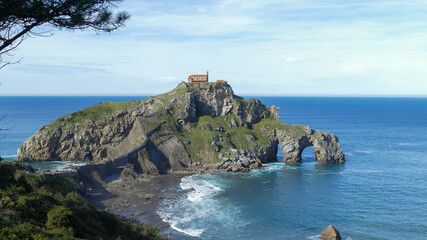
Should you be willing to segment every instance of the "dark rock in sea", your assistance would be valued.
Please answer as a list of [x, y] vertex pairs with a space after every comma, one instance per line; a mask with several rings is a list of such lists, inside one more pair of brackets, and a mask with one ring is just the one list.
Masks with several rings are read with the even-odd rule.
[[145, 200], [149, 200], [155, 197], [156, 197], [156, 195], [152, 193], [146, 193], [148, 194], [144, 194], [143, 197]]
[[90, 164], [110, 163], [109, 169], [118, 169], [114, 161], [119, 159], [123, 162], [120, 179], [135, 179], [142, 175], [162, 175], [172, 171], [220, 169], [224, 171], [243, 172], [262, 167], [262, 163], [276, 162], [279, 143], [286, 163], [301, 163], [301, 152], [308, 146], [314, 146], [317, 163], [341, 163], [345, 161], [338, 138], [333, 134], [311, 129], [309, 126], [287, 124], [280, 121], [277, 107], [263, 105], [260, 100], [254, 99], [245, 100], [235, 95], [229, 84], [205, 83], [189, 83], [181, 82], [176, 88], [169, 92], [143, 100], [117, 103], [107, 102], [67, 115], [42, 128], [24, 142], [18, 149], [18, 161], [86, 161]]
[[330, 225], [327, 228], [321, 232], [321, 236], [319, 238], [323, 240], [341, 240], [341, 237], [339, 232], [334, 226]]

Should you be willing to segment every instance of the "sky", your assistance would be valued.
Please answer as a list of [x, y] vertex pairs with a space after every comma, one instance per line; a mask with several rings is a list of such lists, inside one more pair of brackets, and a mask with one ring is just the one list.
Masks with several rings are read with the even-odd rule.
[[0, 95], [151, 95], [169, 91], [192, 74], [202, 74], [209, 70], [210, 80], [223, 79], [228, 81], [236, 94], [245, 96], [427, 96], [427, 0], [398, 1], [390, 0], [372, 0], [368, 1], [342, 0], [196, 0], [165, 1], [151, 0], [126, 0], [119, 5], [119, 10], [127, 10], [132, 15], [125, 27], [116, 32], [96, 34], [90, 31], [80, 31], [52, 30], [53, 36], [26, 39], [20, 46], [13, 59], [23, 58], [20, 64], [10, 65], [0, 70]]

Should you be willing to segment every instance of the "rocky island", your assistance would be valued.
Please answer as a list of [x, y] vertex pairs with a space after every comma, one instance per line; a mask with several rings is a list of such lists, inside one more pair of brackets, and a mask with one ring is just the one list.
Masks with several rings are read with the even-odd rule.
[[243, 171], [261, 167], [263, 163], [276, 162], [279, 143], [283, 153], [283, 163], [301, 163], [301, 152], [308, 146], [314, 146], [316, 161], [321, 164], [340, 163], [345, 161], [338, 138], [333, 134], [311, 129], [309, 126], [287, 124], [280, 121], [277, 107], [263, 105], [260, 100], [254, 99], [245, 100], [241, 97], [235, 95], [230, 85], [225, 82], [180, 82], [176, 88], [166, 93], [142, 100], [126, 102], [104, 102], [60, 118], [39, 130], [18, 148], [18, 161], [86, 161], [91, 164], [107, 163], [120, 159], [124, 166], [121, 171], [122, 178], [143, 175], [162, 175], [170, 172], [190, 170], [196, 167], [210, 169], [221, 169], [227, 171]]

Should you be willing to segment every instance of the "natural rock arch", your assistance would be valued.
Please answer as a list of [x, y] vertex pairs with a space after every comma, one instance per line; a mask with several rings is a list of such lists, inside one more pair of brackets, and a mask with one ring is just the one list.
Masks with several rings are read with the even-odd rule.
[[337, 137], [333, 134], [311, 129], [309, 126], [305, 126], [302, 131], [297, 133], [285, 130], [286, 129], [276, 129], [276, 141], [280, 144], [283, 155], [283, 159], [282, 162], [287, 163], [301, 163], [302, 159], [301, 154], [306, 147], [312, 146], [314, 147], [315, 157], [317, 162], [322, 164], [341, 163], [345, 162], [345, 156], [342, 152], [340, 144]]

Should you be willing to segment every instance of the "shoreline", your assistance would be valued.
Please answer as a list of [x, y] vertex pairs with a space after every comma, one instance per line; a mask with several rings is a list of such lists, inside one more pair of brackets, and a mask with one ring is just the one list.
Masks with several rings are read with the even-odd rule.
[[85, 192], [83, 195], [88, 202], [98, 208], [130, 221], [138, 223], [142, 223], [156, 226], [160, 228], [159, 233], [167, 237], [172, 231], [176, 231], [166, 222], [161, 217], [157, 212], [158, 207], [163, 203], [170, 201], [176, 200], [178, 196], [187, 192], [187, 191], [180, 188], [172, 189], [171, 186], [176, 183], [179, 184], [182, 178], [196, 174], [208, 172], [211, 171], [194, 171], [182, 172], [180, 171], [158, 176], [140, 177], [134, 180], [119, 180], [113, 175], [103, 180], [99, 181], [85, 182]]
[[[141, 175], [134, 179], [119, 179], [120, 174], [115, 173], [103, 178], [95, 173], [90, 178], [83, 180], [85, 187], [85, 191], [82, 195], [88, 202], [97, 208], [108, 212], [132, 222], [158, 226], [160, 235], [167, 237], [178, 233], [186, 235], [188, 239], [193, 237], [192, 235], [175, 228], [168, 223], [164, 221], [157, 211], [160, 206], [168, 206], [173, 203], [181, 196], [195, 189], [181, 189], [179, 185], [182, 178], [199, 174], [226, 172], [225, 169], [219, 169], [214, 165], [201, 165], [193, 166], [185, 170], [171, 171], [165, 175], [153, 176]], [[261, 169], [267, 169], [264, 165]], [[176, 189], [171, 187], [177, 185]]]

